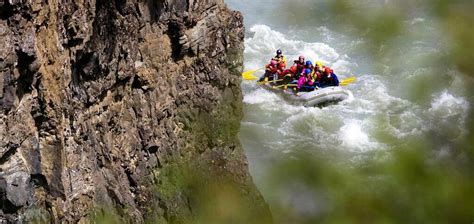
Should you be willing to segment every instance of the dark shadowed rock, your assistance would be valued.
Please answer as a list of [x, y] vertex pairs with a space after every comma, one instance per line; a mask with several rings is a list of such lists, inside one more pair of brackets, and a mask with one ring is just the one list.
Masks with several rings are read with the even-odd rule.
[[176, 164], [191, 164], [198, 169], [205, 171], [209, 178], [229, 177], [241, 190], [241, 196], [252, 201], [259, 220], [270, 221], [268, 209], [252, 183], [243, 153], [237, 138], [242, 110], [241, 104], [240, 73], [242, 69], [244, 29], [240, 13], [228, 10], [222, 0], [178, 0], [60, 1], [10, 1], [0, 1], [0, 165], [0, 222], [26, 222], [36, 219], [54, 223], [74, 223], [86, 221], [94, 208], [102, 207], [115, 208], [125, 222], [143, 222], [149, 216], [157, 216], [157, 220], [176, 221], [175, 216], [190, 214], [195, 217], [190, 192], [179, 191], [171, 198], [156, 193], [167, 184], [155, 181], [160, 172]]

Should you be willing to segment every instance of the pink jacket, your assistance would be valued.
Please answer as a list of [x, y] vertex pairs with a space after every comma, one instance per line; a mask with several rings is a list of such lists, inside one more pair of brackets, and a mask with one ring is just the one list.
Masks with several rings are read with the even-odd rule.
[[306, 77], [304, 76], [306, 75], [301, 75], [299, 79], [298, 78], [297, 86], [298, 91], [307, 81]]

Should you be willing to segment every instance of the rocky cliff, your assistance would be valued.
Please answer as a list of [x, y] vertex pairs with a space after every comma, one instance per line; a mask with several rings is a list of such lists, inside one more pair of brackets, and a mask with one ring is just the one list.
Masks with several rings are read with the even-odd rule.
[[120, 222], [143, 222], [151, 217], [164, 222], [185, 222], [197, 217], [192, 191], [184, 190], [168, 175], [174, 175], [182, 164], [207, 175], [203, 179], [215, 180], [224, 179], [238, 187], [238, 195], [248, 202], [256, 215], [249, 219], [268, 221], [269, 213], [261, 197], [251, 182], [245, 158], [237, 138], [241, 113], [240, 73], [242, 68], [242, 59], [244, 31], [241, 14], [228, 10], [222, 0], [118, 0], [112, 1], [78, 0], [1, 0], [0, 5], [0, 222], [18, 223], [39, 220], [43, 222], [64, 223], [89, 222], [93, 212], [101, 208], [112, 208], [121, 217]]

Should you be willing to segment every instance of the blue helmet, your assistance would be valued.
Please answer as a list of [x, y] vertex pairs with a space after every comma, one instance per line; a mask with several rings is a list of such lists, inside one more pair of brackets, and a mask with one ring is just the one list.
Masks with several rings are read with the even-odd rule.
[[279, 49], [276, 51], [277, 55], [281, 55], [282, 54], [282, 50], [280, 49]]
[[312, 70], [308, 68], [306, 69], [305, 70], [305, 74], [309, 74], [313, 71]]
[[306, 60], [306, 66], [312, 66], [312, 64], [313, 66], [312, 61], [308, 60], [307, 62]]

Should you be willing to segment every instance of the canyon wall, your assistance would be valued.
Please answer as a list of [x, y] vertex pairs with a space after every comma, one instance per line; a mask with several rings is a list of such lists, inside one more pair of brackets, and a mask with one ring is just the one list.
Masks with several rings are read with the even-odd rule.
[[164, 222], [177, 223], [191, 221], [197, 216], [192, 191], [183, 190], [168, 176], [183, 172], [179, 169], [196, 170], [205, 175], [204, 179], [237, 186], [239, 201], [247, 201], [252, 211], [247, 220], [266, 222], [270, 220], [269, 210], [251, 180], [244, 154], [237, 137], [242, 111], [240, 73], [242, 69], [244, 30], [241, 13], [227, 9], [222, 0], [119, 0], [111, 1], [89, 0], [1, 0], [0, 6], [0, 223], [19, 223], [39, 220], [43, 222], [62, 223], [90, 222], [93, 213], [110, 207], [122, 222], [142, 223], [151, 217]]

